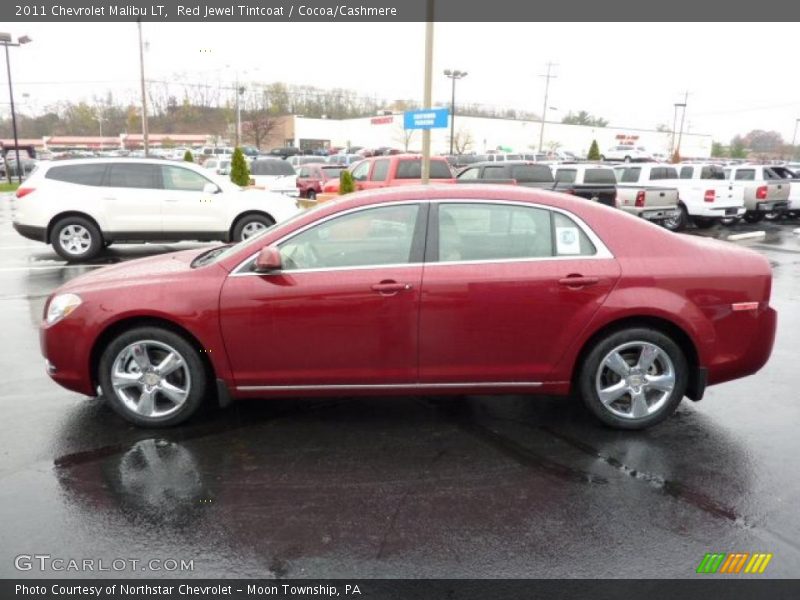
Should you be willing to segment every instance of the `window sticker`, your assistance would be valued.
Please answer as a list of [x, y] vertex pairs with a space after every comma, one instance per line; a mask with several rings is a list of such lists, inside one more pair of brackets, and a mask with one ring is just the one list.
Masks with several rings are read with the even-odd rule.
[[580, 254], [580, 239], [579, 232], [577, 227], [567, 226], [569, 227], [556, 227], [557, 254], [562, 255], [576, 255]]

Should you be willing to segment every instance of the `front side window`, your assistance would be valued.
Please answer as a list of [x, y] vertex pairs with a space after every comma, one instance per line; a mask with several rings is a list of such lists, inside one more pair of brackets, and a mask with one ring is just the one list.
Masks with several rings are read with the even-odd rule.
[[359, 181], [366, 181], [369, 171], [371, 165], [371, 161], [365, 161], [360, 163], [353, 169], [352, 174], [354, 180]]
[[553, 252], [551, 231], [550, 214], [546, 209], [513, 205], [472, 203], [439, 205], [439, 261], [501, 260], [544, 257], [551, 257]]
[[479, 167], [474, 167], [463, 170], [459, 175], [457, 179], [468, 180], [474, 180], [479, 179], [480, 169]]
[[189, 191], [197, 192], [203, 190], [206, 184], [211, 182], [201, 175], [191, 170], [179, 167], [169, 166], [162, 166], [161, 171], [164, 188], [168, 190]]
[[107, 183], [108, 187], [127, 188], [154, 189], [161, 189], [159, 168], [158, 165], [126, 163], [116, 163], [110, 165], [107, 175]]
[[284, 271], [306, 269], [339, 268], [401, 264], [409, 263], [419, 206], [415, 204], [388, 206], [367, 209], [337, 217], [315, 226], [280, 244], [280, 250]]
[[371, 176], [371, 181], [384, 181], [387, 179], [389, 167], [390, 159], [382, 159], [375, 161]]

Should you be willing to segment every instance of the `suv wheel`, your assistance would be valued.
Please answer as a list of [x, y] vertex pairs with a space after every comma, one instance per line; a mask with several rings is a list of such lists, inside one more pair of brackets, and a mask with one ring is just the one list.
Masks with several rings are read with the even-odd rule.
[[101, 233], [93, 223], [86, 218], [74, 216], [62, 219], [53, 226], [50, 238], [50, 242], [57, 253], [64, 259], [70, 262], [89, 260], [98, 254], [104, 245]]
[[233, 236], [233, 240], [237, 242], [250, 238], [273, 225], [275, 223], [270, 218], [264, 215], [256, 214], [250, 214], [239, 219], [234, 229]]
[[605, 424], [622, 429], [642, 429], [656, 424], [668, 418], [676, 409], [684, 395], [688, 380], [688, 364], [681, 349], [671, 338], [656, 330], [645, 328], [631, 328], [611, 334], [597, 343], [587, 356], [581, 367], [578, 383], [581, 395], [588, 408]]
[[103, 394], [115, 412], [130, 422], [144, 427], [166, 427], [183, 422], [195, 413], [201, 405], [208, 387], [208, 376], [196, 349], [181, 336], [171, 331], [158, 327], [137, 327], [121, 334], [108, 345], [101, 356], [98, 373]]

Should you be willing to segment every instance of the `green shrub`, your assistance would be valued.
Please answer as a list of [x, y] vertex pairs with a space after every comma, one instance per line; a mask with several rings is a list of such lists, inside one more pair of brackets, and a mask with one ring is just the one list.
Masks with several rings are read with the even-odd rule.
[[600, 153], [598, 145], [596, 140], [593, 140], [590, 147], [587, 157], [588, 160], [600, 160]]
[[343, 170], [340, 174], [339, 190], [339, 194], [341, 195], [353, 192], [355, 191], [355, 183], [352, 176], [351, 172], [347, 170]]
[[237, 147], [234, 151], [231, 160], [231, 170], [230, 177], [232, 182], [240, 186], [245, 187], [249, 185], [250, 173], [241, 148]]
[[190, 150], [186, 150], [183, 157], [183, 161], [188, 162], [194, 162], [194, 158]]

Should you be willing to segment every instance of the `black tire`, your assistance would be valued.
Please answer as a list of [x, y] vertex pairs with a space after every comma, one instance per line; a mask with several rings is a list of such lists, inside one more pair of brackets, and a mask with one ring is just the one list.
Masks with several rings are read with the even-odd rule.
[[242, 217], [237, 221], [233, 231], [233, 241], [238, 242], [243, 240], [246, 232], [255, 226], [262, 226], [265, 228], [272, 226], [275, 222], [267, 216], [260, 214], [249, 214]]
[[785, 214], [784, 211], [771, 211], [764, 213], [764, 220], [773, 222], [778, 220]]
[[[70, 216], [57, 221], [51, 231], [50, 242], [57, 254], [69, 262], [80, 262], [92, 259], [101, 251], [104, 246], [102, 234], [92, 221], [86, 218], [77, 216]], [[62, 239], [62, 234], [66, 234], [72, 231], [76, 232], [78, 238], [85, 242], [85, 249], [81, 250], [77, 244], [70, 246]]]
[[758, 211], [748, 211], [744, 214], [743, 218], [746, 222], [752, 224], [760, 222], [764, 219], [765, 213]]
[[725, 226], [735, 225], [738, 224], [741, 219], [741, 217], [727, 217], [720, 219], [720, 223]]
[[[106, 347], [101, 356], [98, 368], [99, 381], [104, 397], [114, 411], [126, 420], [138, 426], [155, 428], [173, 426], [185, 421], [198, 411], [209, 390], [210, 379], [197, 349], [182, 336], [167, 329], [155, 326], [147, 326], [131, 329], [119, 335]], [[112, 370], [117, 359], [124, 350], [136, 342], [153, 342], [162, 344], [176, 351], [182, 359], [188, 372], [188, 393], [184, 401], [174, 411], [164, 415], [146, 416], [136, 412], [123, 401], [115, 390], [112, 381]], [[155, 406], [161, 401], [167, 400], [166, 396], [156, 394]], [[159, 358], [151, 352], [148, 361], [154, 361]], [[136, 394], [136, 388], [128, 388], [132, 396]], [[181, 369], [182, 380], [186, 382], [185, 374]]]
[[[668, 336], [655, 329], [638, 327], [612, 333], [597, 342], [586, 356], [580, 368], [578, 379], [578, 388], [583, 401], [592, 413], [605, 424], [614, 428], [632, 430], [643, 429], [658, 424], [666, 419], [674, 412], [684, 396], [689, 376], [688, 363], [680, 347]], [[601, 376], [599, 372], [602, 362], [614, 349], [641, 342], [657, 346], [671, 360], [674, 376], [674, 384], [657, 409], [641, 418], [619, 416], [603, 403], [596, 388]], [[619, 401], [625, 403], [625, 394]], [[632, 409], [631, 396], [627, 396]]]
[[699, 229], [707, 229], [713, 227], [716, 221], [712, 218], [694, 217], [693, 220], [694, 225]]
[[686, 208], [683, 204], [679, 204], [679, 212], [678, 216], [672, 219], [666, 219], [662, 222], [662, 226], [669, 231], [678, 232], [683, 230], [687, 226], [689, 219], [688, 213]]
[[309, 189], [307, 193], [307, 198], [310, 200], [316, 200], [317, 195], [314, 189]]

